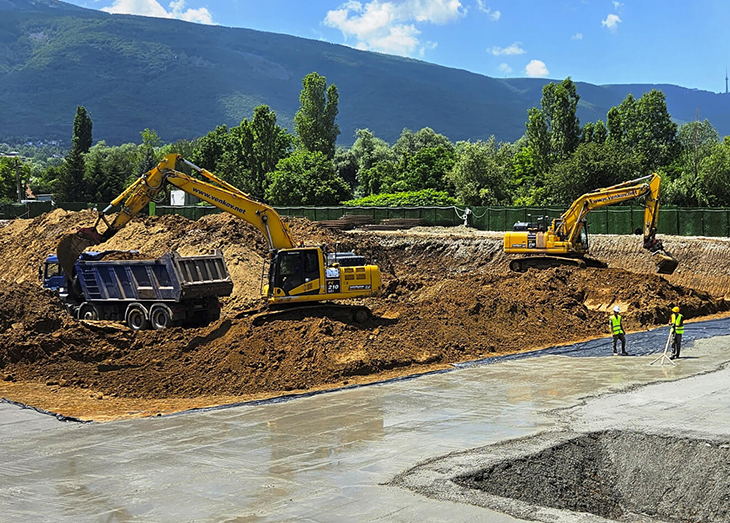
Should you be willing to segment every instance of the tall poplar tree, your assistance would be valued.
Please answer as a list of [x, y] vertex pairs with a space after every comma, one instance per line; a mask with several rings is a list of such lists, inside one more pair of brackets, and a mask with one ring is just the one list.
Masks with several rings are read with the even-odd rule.
[[330, 160], [334, 158], [335, 152], [335, 143], [341, 131], [335, 121], [338, 113], [338, 89], [333, 83], [327, 86], [326, 78], [313, 71], [302, 80], [303, 88], [300, 94], [300, 107], [294, 118], [294, 124], [299, 146], [304, 149], [311, 152], [321, 152]]
[[92, 141], [92, 129], [93, 123], [86, 110], [83, 106], [78, 106], [76, 112], [73, 125], [72, 148], [64, 161], [57, 184], [55, 195], [56, 201], [65, 202], [74, 202], [83, 201], [87, 196], [84, 180], [85, 166], [85, 155], [91, 147]]

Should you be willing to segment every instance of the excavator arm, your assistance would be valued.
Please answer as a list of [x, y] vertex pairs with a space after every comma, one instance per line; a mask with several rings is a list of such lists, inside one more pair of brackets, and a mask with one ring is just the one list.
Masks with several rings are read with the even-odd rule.
[[[94, 227], [81, 229], [76, 233], [65, 237], [59, 243], [57, 251], [59, 262], [67, 274], [71, 274], [73, 267], [80, 253], [88, 247], [101, 243], [109, 239], [129, 222], [144, 208], [164, 191], [168, 183], [246, 221], [262, 232], [267, 239], [271, 253], [280, 249], [292, 248], [294, 244], [287, 226], [273, 208], [254, 199], [250, 196], [205, 170], [184, 159], [179, 154], [169, 154], [159, 164], [139, 178], [105, 208], [99, 215]], [[177, 162], [183, 162], [209, 180], [205, 182], [176, 170]], [[106, 213], [118, 204], [122, 204], [121, 209], [111, 224], [106, 219]], [[104, 221], [107, 227], [103, 233], [97, 230], [100, 221]]]
[[658, 210], [660, 179], [657, 174], [647, 176], [584, 194], [576, 200], [566, 212], [560, 218], [560, 224], [556, 229], [556, 233], [574, 243], [582, 223], [590, 211], [602, 207], [619, 203], [641, 197], [646, 195], [645, 210], [645, 219], [644, 236], [645, 242], [656, 235], [656, 221]]
[[654, 255], [659, 273], [672, 274], [678, 265], [677, 260], [665, 250], [661, 241], [656, 238], [659, 204], [660, 184], [662, 179], [655, 173], [650, 175], [585, 194], [576, 200], [561, 218], [560, 226], [556, 230], [560, 236], [567, 237], [569, 243], [575, 243], [586, 216], [593, 209], [615, 204], [645, 196], [645, 205], [643, 235], [643, 247]]

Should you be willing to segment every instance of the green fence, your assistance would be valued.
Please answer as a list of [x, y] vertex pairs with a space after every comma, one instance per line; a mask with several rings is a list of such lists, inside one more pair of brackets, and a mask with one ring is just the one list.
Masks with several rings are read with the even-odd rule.
[[[354, 207], [334, 206], [330, 207], [277, 207], [276, 211], [282, 216], [303, 217], [313, 221], [335, 220], [350, 214], [367, 215], [377, 222], [385, 219], [402, 218], [419, 218], [427, 226], [454, 226], [463, 224], [464, 207]], [[670, 235], [730, 237], [730, 208], [690, 208], [662, 207], [659, 212], [658, 233]], [[527, 221], [546, 215], [552, 218], [560, 216], [564, 209], [553, 207], [471, 207], [472, 214], [469, 219], [469, 226], [486, 231], [509, 231], [516, 221]], [[640, 206], [616, 206], [594, 210], [587, 215], [588, 230], [594, 234], [628, 234], [643, 231], [644, 209]], [[157, 214], [180, 214], [190, 219], [197, 219], [206, 214], [222, 212], [218, 208], [207, 206], [157, 206]]]
[[[355, 207], [333, 206], [329, 207], [276, 207], [277, 212], [283, 216], [304, 217], [314, 221], [336, 220], [347, 214], [367, 215], [376, 223], [384, 219], [405, 218], [420, 218], [426, 226], [454, 226], [463, 224], [464, 207]], [[673, 235], [730, 237], [730, 208], [681, 208], [664, 206], [659, 210], [658, 234]], [[480, 230], [491, 231], [509, 231], [516, 221], [527, 221], [546, 215], [552, 218], [560, 216], [564, 209], [552, 207], [472, 207], [468, 225]], [[627, 234], [643, 230], [644, 210], [640, 205], [622, 206], [607, 207], [589, 212], [587, 219], [589, 231], [594, 234]], [[23, 204], [0, 204], [0, 219], [34, 218], [53, 209], [51, 202], [35, 202]], [[220, 209], [210, 206], [158, 206], [153, 212], [157, 215], [178, 214], [195, 221], [208, 214], [221, 213]], [[92, 203], [62, 202], [54, 206], [67, 210], [76, 211], [94, 208], [104, 209], [108, 203]]]

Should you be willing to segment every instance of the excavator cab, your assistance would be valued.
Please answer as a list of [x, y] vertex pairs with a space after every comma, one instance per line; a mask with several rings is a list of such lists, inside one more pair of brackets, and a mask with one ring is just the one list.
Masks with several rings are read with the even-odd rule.
[[275, 255], [270, 266], [269, 277], [269, 288], [276, 294], [278, 290], [286, 296], [297, 295], [315, 295], [319, 293], [321, 274], [321, 250], [317, 248], [302, 248], [293, 250], [282, 250]]

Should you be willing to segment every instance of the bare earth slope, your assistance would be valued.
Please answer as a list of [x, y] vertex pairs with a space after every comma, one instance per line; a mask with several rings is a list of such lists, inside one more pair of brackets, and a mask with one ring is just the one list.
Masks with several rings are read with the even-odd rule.
[[730, 307], [723, 298], [730, 287], [729, 242], [715, 239], [671, 238], [664, 242], [681, 261], [680, 272], [668, 277], [653, 275], [653, 265], [635, 237], [602, 236], [593, 238], [593, 254], [617, 268], [576, 270], [564, 268], [516, 274], [507, 272], [507, 259], [501, 252], [501, 235], [458, 229], [420, 229], [405, 234], [343, 234], [297, 218], [291, 222], [294, 239], [341, 249], [354, 248], [377, 262], [383, 272], [384, 296], [362, 301], [374, 311], [374, 319], [363, 325], [313, 317], [298, 321], [277, 321], [254, 327], [245, 311], [257, 303], [266, 251], [265, 241], [255, 229], [228, 215], [212, 215], [195, 222], [176, 216], [153, 217], [135, 221], [98, 249], [135, 249], [152, 258], [174, 249], [186, 256], [222, 248], [234, 280], [234, 294], [226, 301], [222, 320], [203, 329], [180, 328], [135, 333], [121, 327], [80, 323], [68, 317], [54, 296], [37, 285], [38, 266], [64, 233], [93, 224], [93, 214], [56, 211], [32, 220], [17, 220], [0, 229], [0, 352], [0, 396], [66, 415], [99, 420], [159, 413], [300, 391], [321, 389], [422, 372], [457, 362], [607, 335], [607, 312], [614, 304], [621, 304], [628, 330], [640, 330], [666, 323], [670, 307], [678, 304], [690, 319], [725, 311]]

